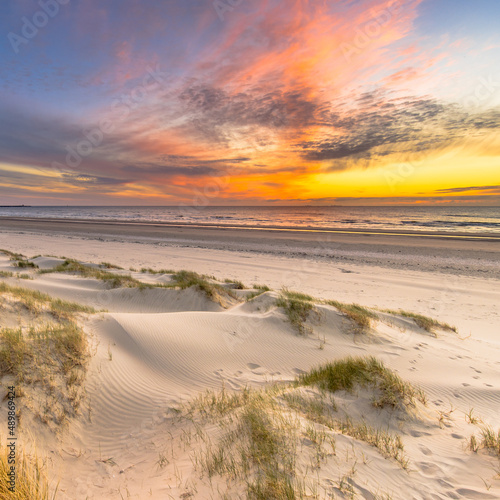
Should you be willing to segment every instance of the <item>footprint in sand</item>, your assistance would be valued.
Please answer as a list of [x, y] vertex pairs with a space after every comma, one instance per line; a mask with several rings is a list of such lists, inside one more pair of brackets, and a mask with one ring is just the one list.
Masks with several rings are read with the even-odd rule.
[[292, 368], [292, 372], [293, 372], [298, 375], [306, 373], [305, 371], [298, 368], [294, 368], [293, 370]]
[[460, 495], [464, 498], [471, 499], [469, 500], [476, 499], [494, 499], [499, 497], [496, 497], [496, 496], [478, 491], [465, 488], [461, 488], [456, 490], [456, 493]]
[[485, 383], [483, 384], [487, 387], [493, 387], [493, 385]]
[[461, 440], [466, 438], [464, 436], [456, 433], [452, 433], [451, 436], [452, 438]]
[[417, 437], [428, 436], [431, 434], [423, 431], [412, 430], [411, 429], [410, 434], [413, 437]]
[[254, 370], [260, 368], [260, 365], [253, 363], [247, 363], [247, 367], [251, 370]]
[[425, 446], [424, 445], [420, 445], [419, 448], [422, 453], [427, 456], [431, 456], [433, 454], [431, 450]]
[[470, 386], [470, 384], [468, 383], [462, 383], [463, 386], [466, 387]]
[[478, 380], [476, 379], [480, 379], [480, 377], [478, 376], [474, 376], [471, 378]]
[[441, 468], [435, 464], [431, 462], [419, 462], [415, 464], [421, 471], [424, 475], [430, 476], [434, 476], [440, 474], [444, 473], [443, 472]]
[[479, 374], [482, 373], [480, 370], [478, 370], [475, 368], [471, 366], [470, 367], [471, 369], [475, 371], [475, 372]]

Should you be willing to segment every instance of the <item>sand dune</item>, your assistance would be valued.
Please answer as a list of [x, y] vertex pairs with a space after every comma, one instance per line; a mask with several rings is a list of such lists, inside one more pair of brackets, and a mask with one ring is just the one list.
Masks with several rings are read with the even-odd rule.
[[[93, 348], [85, 383], [87, 395], [80, 414], [51, 439], [40, 423], [38, 450], [48, 457], [49, 474], [59, 483], [58, 498], [78, 499], [145, 498], [221, 498], [224, 490], [230, 498], [246, 497], [244, 483], [215, 476], [210, 480], [194, 467], [193, 457], [204, 449], [204, 441], [194, 438], [192, 422], [179, 420], [171, 409], [189, 401], [207, 389], [239, 393], [247, 386], [259, 391], [276, 382], [286, 388], [299, 375], [324, 362], [352, 356], [373, 355], [407, 381], [422, 388], [428, 399], [427, 407], [420, 404], [409, 413], [394, 409], [376, 409], [372, 404], [373, 393], [365, 389], [335, 393], [338, 417], [366, 423], [384, 431], [401, 435], [409, 462], [408, 471], [366, 442], [314, 424], [317, 429], [335, 437], [335, 452], [326, 453], [319, 467], [312, 469], [309, 461], [316, 448], [312, 439], [302, 435], [297, 468], [311, 497], [324, 498], [395, 498], [500, 498], [499, 459], [484, 448], [475, 453], [467, 448], [468, 438], [479, 429], [466, 416], [472, 412], [497, 430], [500, 405], [500, 346], [467, 332], [437, 332], [437, 338], [416, 325], [411, 319], [381, 312], [365, 333], [357, 333], [351, 321], [332, 305], [318, 304], [306, 323], [311, 333], [300, 336], [276, 301], [280, 291], [268, 291], [245, 303], [246, 290], [234, 291], [242, 299], [225, 308], [196, 289], [112, 288], [98, 280], [60, 273], [39, 274], [31, 269], [26, 270], [34, 279], [2, 278], [6, 283], [42, 291], [51, 295], [107, 311], [80, 317]], [[43, 270], [61, 263], [56, 259], [37, 258], [33, 261]], [[217, 440], [216, 424], [203, 424], [198, 431]], [[0, 257], [0, 270], [18, 273], [7, 257]], [[315, 388], [303, 389], [304, 397], [317, 397]], [[302, 415], [299, 419], [303, 429], [312, 424]], [[135, 273], [135, 277], [151, 282], [151, 275]], [[37, 436], [37, 429], [31, 429], [30, 440]], [[25, 433], [26, 447], [33, 447]]]

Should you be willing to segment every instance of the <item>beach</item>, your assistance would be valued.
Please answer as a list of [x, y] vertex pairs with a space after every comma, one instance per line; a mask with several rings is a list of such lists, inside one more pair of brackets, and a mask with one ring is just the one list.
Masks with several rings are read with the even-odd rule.
[[[211, 453], [231, 426], [217, 427], [233, 410], [216, 408], [210, 398], [187, 411], [188, 404], [206, 390], [243, 394], [246, 388], [262, 392], [277, 383], [276, 393], [241, 402], [241, 415], [270, 408], [279, 418], [273, 423], [273, 433], [284, 429], [297, 439], [296, 477], [308, 498], [500, 498], [499, 456], [481, 441], [482, 428], [498, 432], [500, 403], [500, 237], [494, 234], [428, 233], [329, 229], [320, 231], [277, 228], [32, 219], [0, 218], [0, 248], [24, 255], [35, 267], [18, 268], [12, 255], [1, 255], [0, 268], [8, 285], [35, 290], [94, 309], [96, 313], [75, 313], [91, 346], [86, 372], [81, 407], [57, 432], [36, 418], [34, 407], [45, 397], [41, 388], [35, 388], [22, 420], [31, 424], [23, 437], [26, 448], [46, 458], [49, 477], [59, 485], [58, 498], [247, 498], [246, 484], [256, 478], [244, 475], [240, 456], [228, 454], [224, 463], [233, 463], [237, 474], [213, 465]], [[382, 389], [363, 386], [335, 392], [331, 425], [324, 414], [317, 418], [300, 406], [308, 398], [331, 405], [314, 386], [293, 388], [293, 380], [321, 364], [350, 357], [373, 356], [394, 373], [426, 394], [421, 400], [372, 405]], [[376, 444], [366, 426], [400, 437], [405, 451]], [[192, 285], [175, 276], [182, 268], [208, 277]], [[26, 326], [30, 318], [11, 304], [11, 311], [1, 327], [14, 325], [16, 312]], [[287, 308], [296, 303], [311, 304], [295, 324]], [[92, 271], [64, 270], [64, 259], [75, 259]], [[414, 317], [399, 310], [436, 319], [436, 325], [427, 330]], [[359, 319], [346, 304], [360, 304], [364, 320]], [[131, 277], [129, 281], [112, 280], [105, 272]], [[477, 450], [471, 444], [471, 435], [477, 435]]]

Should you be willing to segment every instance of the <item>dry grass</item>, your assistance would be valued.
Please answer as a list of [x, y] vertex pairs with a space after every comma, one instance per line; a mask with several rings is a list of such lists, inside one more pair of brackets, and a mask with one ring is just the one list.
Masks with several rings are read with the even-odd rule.
[[476, 452], [480, 449], [485, 449], [492, 453], [500, 458], [500, 429], [496, 432], [491, 426], [481, 426], [479, 436], [473, 435], [469, 438], [468, 448], [472, 451]]
[[7, 500], [53, 500], [56, 496], [57, 490], [51, 495], [45, 468], [41, 460], [36, 457], [32, 457], [16, 450], [16, 471], [15, 492], [9, 490], [10, 485], [8, 473], [11, 466], [8, 462], [9, 449], [2, 443], [0, 446], [0, 498]]
[[[65, 261], [54, 268], [39, 271], [40, 274], [53, 273], [75, 273], [81, 276], [97, 279], [105, 282], [113, 288], [123, 287], [144, 289], [145, 288], [152, 288], [152, 285], [145, 284], [129, 275], [113, 273], [101, 268], [92, 267], [81, 263], [72, 259], [66, 259]], [[106, 264], [106, 266], [111, 266], [111, 264]], [[115, 268], [118, 266], [112, 266]]]
[[[218, 476], [230, 490], [235, 485], [246, 484], [246, 499], [296, 499], [309, 498], [318, 485], [316, 479], [311, 479], [310, 472], [321, 468], [323, 463], [336, 454], [336, 434], [342, 434], [375, 447], [382, 456], [393, 459], [405, 470], [409, 465], [400, 436], [370, 426], [364, 422], [355, 422], [348, 417], [338, 418], [336, 405], [330, 390], [316, 392], [312, 391], [302, 392], [304, 383], [318, 385], [327, 380], [326, 388], [332, 387], [329, 375], [325, 378], [320, 369], [299, 378], [296, 384], [274, 385], [264, 390], [251, 390], [246, 388], [238, 392], [229, 392], [223, 389], [217, 392], [209, 391], [173, 410], [175, 426], [177, 422], [187, 423], [191, 430], [182, 429], [184, 444], [189, 446], [194, 439], [198, 444], [191, 455], [196, 470], [211, 482]], [[361, 381], [374, 384], [382, 393], [380, 405], [411, 404], [418, 395], [412, 388], [371, 358], [362, 362], [350, 358], [336, 364], [335, 377], [340, 375], [342, 382], [333, 389], [353, 387]], [[306, 489], [306, 477], [310, 483]], [[225, 498], [233, 498], [229, 492]]]
[[276, 302], [276, 307], [282, 307], [288, 318], [289, 322], [293, 325], [300, 335], [305, 335], [309, 333], [305, 323], [314, 309], [313, 299], [311, 296], [297, 292], [289, 291], [288, 289], [284, 288]]
[[144, 273], [153, 274], [174, 274], [175, 272], [174, 270], [168, 269], [163, 269], [155, 270], [151, 268], [141, 268], [140, 272], [146, 274]]
[[435, 329], [440, 329], [440, 330], [457, 332], [457, 328], [448, 324], [426, 316], [415, 313], [402, 310], [394, 310], [386, 309], [381, 312], [383, 312], [397, 316], [409, 318], [413, 320], [417, 326], [435, 335]]
[[192, 271], [182, 270], [172, 274], [172, 283], [163, 286], [184, 289], [194, 287], [203, 292], [210, 299], [220, 303], [221, 297], [229, 297], [235, 299], [238, 297], [233, 292], [220, 284], [209, 281], [209, 277], [205, 275], [201, 275]]
[[329, 300], [324, 302], [325, 304], [330, 305], [334, 307], [344, 314], [352, 321], [357, 325], [357, 329], [359, 333], [366, 331], [371, 325], [371, 319], [378, 319], [378, 315], [372, 311], [364, 307], [357, 304], [347, 304], [343, 303], [333, 300]]
[[34, 415], [44, 422], [58, 426], [64, 423], [77, 412], [84, 395], [82, 384], [85, 377], [86, 365], [89, 356], [87, 338], [77, 322], [77, 314], [96, 312], [92, 308], [50, 297], [46, 294], [33, 290], [10, 286], [0, 282], [0, 303], [23, 314], [23, 324], [15, 328], [0, 328], [0, 378], [8, 374], [14, 378], [14, 384], [22, 387], [24, 392], [23, 405], [30, 408]]
[[68, 318], [72, 317], [76, 313], [86, 313], [91, 314], [97, 312], [94, 308], [71, 302], [60, 299], [54, 299], [49, 295], [39, 291], [15, 286], [11, 286], [1, 281], [0, 286], [0, 294], [6, 294], [11, 296], [18, 300], [21, 305], [29, 311], [33, 313], [38, 313], [44, 310], [51, 314], [57, 319]]
[[396, 374], [384, 366], [382, 362], [373, 357], [358, 358], [348, 357], [348, 358], [325, 364], [299, 377], [296, 385], [313, 385], [333, 393], [340, 390], [351, 391], [357, 386], [371, 386], [380, 392], [380, 396], [374, 399], [374, 406], [379, 407], [389, 406], [395, 408], [405, 409], [416, 406], [417, 400], [425, 404], [426, 400], [423, 392], [404, 381]]

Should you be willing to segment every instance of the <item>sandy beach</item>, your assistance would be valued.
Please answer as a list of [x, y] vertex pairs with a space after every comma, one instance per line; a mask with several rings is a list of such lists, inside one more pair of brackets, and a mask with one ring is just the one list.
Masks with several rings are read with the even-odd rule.
[[[35, 290], [94, 310], [73, 313], [89, 344], [79, 406], [58, 426], [49, 408], [46, 424], [40, 418], [39, 406], [48, 398], [40, 384], [23, 387], [21, 431], [21, 446], [43, 458], [52, 487], [58, 484], [58, 499], [159, 498], [247, 498], [248, 488], [267, 476], [270, 466], [244, 461], [237, 451], [257, 446], [241, 421], [271, 411], [270, 440], [287, 437], [286, 452], [272, 457], [294, 456], [294, 486], [306, 498], [344, 498], [443, 499], [500, 498], [499, 453], [482, 441], [483, 429], [498, 431], [500, 403], [500, 240], [493, 235], [397, 234], [354, 232], [307, 232], [253, 229], [5, 219], [0, 220], [0, 248], [26, 257], [0, 254], [1, 279], [9, 288], [3, 292], [2, 328], [27, 327], [33, 319], [12, 287]], [[382, 385], [361, 384], [326, 395], [318, 386], [294, 385], [297, 377], [324, 363], [344, 360], [349, 356], [374, 357], [425, 397], [406, 395], [392, 404], [381, 403]], [[190, 287], [175, 274], [183, 268], [209, 277]], [[434, 318], [438, 322], [429, 329], [401, 310]], [[219, 393], [241, 397], [249, 387], [253, 392], [245, 399], [231, 405]], [[295, 322], [290, 312], [292, 304], [301, 304], [305, 315]], [[346, 305], [360, 304], [365, 324]], [[64, 267], [66, 258], [76, 259], [85, 267]], [[13, 379], [8, 376], [1, 382], [3, 392]], [[216, 395], [196, 401], [208, 389]], [[223, 448], [225, 457], [217, 462], [216, 455]], [[2, 406], [0, 418], [6, 422], [6, 408]], [[293, 296], [292, 290], [312, 297]], [[18, 262], [32, 262], [21, 269]]]

